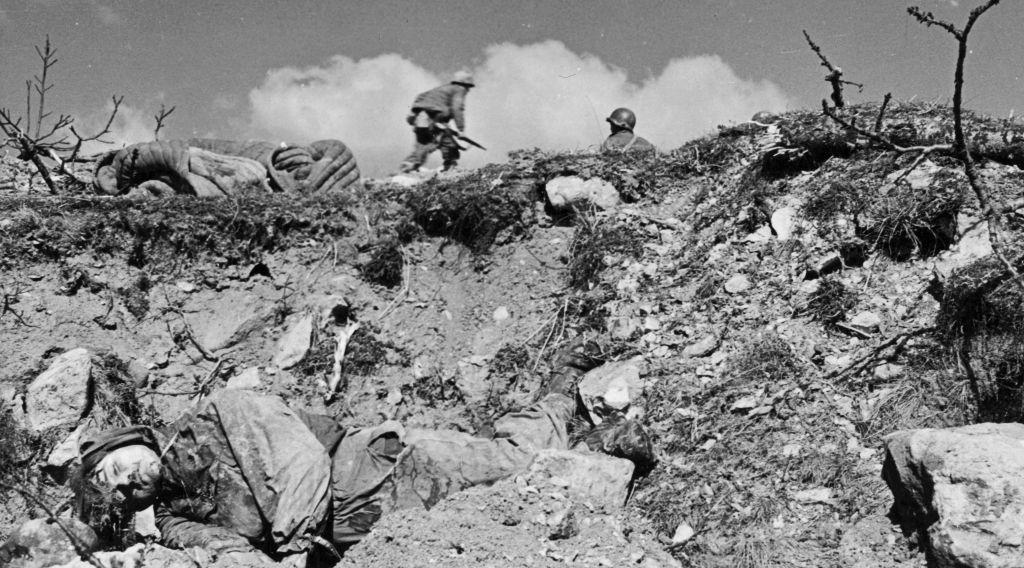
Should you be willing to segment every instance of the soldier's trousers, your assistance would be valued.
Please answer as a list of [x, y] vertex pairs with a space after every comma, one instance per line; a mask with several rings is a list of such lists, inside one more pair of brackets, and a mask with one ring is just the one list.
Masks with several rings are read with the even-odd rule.
[[414, 171], [423, 165], [434, 151], [440, 149], [443, 160], [443, 164], [446, 169], [455, 166], [461, 155], [460, 149], [455, 139], [447, 129], [438, 128], [435, 120], [425, 111], [420, 111], [412, 118], [415, 141], [413, 150], [403, 162], [401, 168], [403, 172]]
[[332, 537], [336, 544], [344, 546], [360, 540], [385, 511], [417, 507], [430, 508], [449, 494], [475, 485], [493, 483], [526, 469], [540, 449], [568, 449], [567, 425], [575, 409], [574, 399], [562, 394], [550, 394], [527, 410], [508, 414], [495, 422], [495, 437], [488, 439], [476, 437], [462, 432], [406, 429], [396, 422], [388, 422], [376, 427], [348, 433], [334, 453], [332, 467]]

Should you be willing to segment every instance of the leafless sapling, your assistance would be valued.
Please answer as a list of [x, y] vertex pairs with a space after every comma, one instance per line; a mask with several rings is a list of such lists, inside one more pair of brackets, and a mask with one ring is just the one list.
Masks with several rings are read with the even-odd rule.
[[994, 253], [1009, 273], [1022, 292], [1024, 292], [1024, 281], [1014, 265], [1005, 254], [1001, 232], [1002, 220], [1002, 212], [993, 207], [975, 165], [964, 130], [962, 109], [965, 59], [968, 52], [967, 44], [969, 35], [980, 16], [998, 4], [1001, 0], [990, 0], [972, 10], [964, 27], [959, 29], [951, 23], [938, 19], [930, 12], [925, 12], [915, 6], [908, 7], [908, 13], [925, 26], [938, 26], [952, 35], [958, 41], [958, 53], [954, 77], [953, 113], [954, 119], [954, 142], [953, 149], [962, 162], [969, 183], [977, 199], [982, 216], [988, 223], [988, 231]]
[[92, 141], [108, 143], [103, 137], [108, 134], [124, 97], [112, 96], [113, 106], [109, 118], [101, 130], [93, 135], [81, 136], [74, 127], [75, 118], [67, 114], [59, 114], [55, 119], [52, 112], [47, 110], [46, 96], [54, 86], [49, 75], [51, 70], [58, 61], [56, 51], [47, 35], [44, 47], [34, 46], [42, 66], [42, 72], [26, 82], [26, 108], [23, 116], [16, 116], [8, 107], [0, 107], [0, 130], [6, 138], [0, 145], [10, 147], [18, 151], [18, 158], [32, 163], [46, 184], [51, 193], [56, 194], [58, 190], [44, 158], [55, 161], [57, 170], [81, 182], [66, 167], [66, 163], [74, 161], [83, 144]]

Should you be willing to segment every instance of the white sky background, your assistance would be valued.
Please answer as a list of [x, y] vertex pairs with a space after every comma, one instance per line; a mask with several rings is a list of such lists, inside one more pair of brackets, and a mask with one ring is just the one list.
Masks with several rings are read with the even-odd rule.
[[[465, 152], [462, 164], [469, 167], [503, 161], [510, 150], [537, 147], [544, 150], [594, 149], [609, 132], [604, 119], [616, 106], [628, 106], [638, 114], [637, 132], [667, 151], [723, 123], [747, 120], [758, 110], [784, 110], [788, 98], [772, 83], [742, 80], [717, 56], [701, 56], [672, 60], [660, 73], [637, 84], [629, 82], [625, 72], [591, 55], [574, 53], [557, 40], [526, 45], [503, 44], [487, 47], [481, 63], [472, 69], [478, 85], [467, 98], [467, 134], [489, 148], [486, 153], [475, 149]], [[388, 54], [357, 61], [338, 55], [322, 66], [271, 69], [262, 85], [250, 91], [252, 133], [259, 137], [303, 142], [337, 136], [352, 147], [366, 176], [381, 176], [393, 171], [412, 147], [412, 134], [404, 119], [415, 95], [447, 80], [398, 55]], [[427, 167], [437, 167], [440, 158], [435, 155]]]

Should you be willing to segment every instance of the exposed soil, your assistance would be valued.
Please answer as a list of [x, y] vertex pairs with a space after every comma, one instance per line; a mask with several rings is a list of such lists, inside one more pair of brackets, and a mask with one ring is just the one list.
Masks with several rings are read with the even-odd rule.
[[[816, 113], [798, 112], [776, 117], [773, 126], [728, 129], [655, 158], [521, 152], [504, 164], [406, 189], [381, 180], [347, 201], [195, 204], [179, 198], [157, 206], [95, 198], [42, 197], [18, 163], [2, 162], [0, 190], [0, 279], [8, 307], [0, 316], [0, 401], [19, 417], [26, 385], [57, 355], [78, 346], [120, 358], [149, 421], [172, 422], [202, 393], [219, 388], [248, 366], [261, 368], [260, 391], [282, 395], [291, 405], [330, 414], [346, 425], [370, 425], [392, 417], [413, 425], [484, 434], [498, 413], [526, 405], [546, 377], [551, 353], [578, 335], [595, 340], [609, 361], [639, 357], [649, 387], [632, 401], [657, 442], [658, 465], [636, 482], [629, 504], [619, 511], [593, 509], [545, 487], [529, 492], [513, 480], [457, 494], [432, 510], [391, 514], [343, 562], [355, 566], [624, 566], [924, 566], [923, 556], [886, 517], [892, 499], [880, 477], [882, 436], [897, 429], [965, 424], [984, 414], [956, 362], [949, 338], [934, 328], [941, 309], [935, 274], [953, 275], [976, 260], [966, 243], [979, 213], [956, 161], [937, 154], [900, 179], [913, 158], [854, 143]], [[544, 182], [563, 173], [610, 180], [627, 203], [614, 210], [551, 216], [539, 195]], [[278, 339], [306, 312], [317, 315], [317, 336], [304, 362], [288, 370], [272, 368]], [[945, 110], [921, 105], [893, 105], [884, 125], [932, 143], [943, 133], [924, 124], [946, 119]], [[329, 375], [341, 305], [362, 325], [352, 338], [340, 393], [326, 401], [321, 381]], [[996, 202], [1010, 204], [1022, 196], [1024, 176], [994, 152], [980, 168]], [[55, 500], [67, 493], [37, 470], [48, 449], [22, 456], [21, 481]], [[0, 505], [0, 541], [27, 509], [13, 494]], [[571, 510], [579, 531], [553, 538], [551, 518]], [[86, 214], [93, 202], [126, 222], [97, 225]], [[228, 213], [243, 209], [268, 212], [241, 229]], [[1019, 213], [1010, 216], [1008, 242], [1019, 241], [1024, 223]], [[970, 125], [981, 130], [1000, 126], [977, 116]], [[672, 541], [682, 525], [693, 529], [693, 538]], [[877, 106], [849, 110], [873, 119]]]

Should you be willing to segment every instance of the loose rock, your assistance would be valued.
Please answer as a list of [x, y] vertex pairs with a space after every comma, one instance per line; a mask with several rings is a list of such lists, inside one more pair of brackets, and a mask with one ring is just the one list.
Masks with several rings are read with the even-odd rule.
[[295, 318], [289, 318], [291, 323], [283, 336], [278, 340], [276, 353], [273, 360], [273, 365], [278, 368], [287, 369], [297, 365], [308, 354], [312, 341], [313, 332], [315, 327], [315, 314], [307, 312]]
[[87, 349], [77, 348], [58, 356], [46, 371], [37, 377], [28, 387], [26, 398], [27, 420], [30, 428], [38, 432], [54, 427], [74, 425], [83, 416], [88, 405], [88, 395], [92, 368], [91, 355]]
[[886, 456], [882, 474], [895, 498], [894, 509], [905, 526], [927, 534], [929, 565], [944, 568], [962, 567], [995, 568], [1024, 566], [1024, 423], [1000, 424], [984, 423], [948, 429], [923, 429], [897, 432], [885, 437]]
[[609, 209], [618, 205], [621, 201], [618, 191], [609, 183], [599, 178], [591, 178], [585, 181], [578, 176], [555, 177], [545, 185], [545, 190], [553, 210], [561, 212], [569, 211], [573, 206], [579, 206], [591, 204], [600, 209]]

